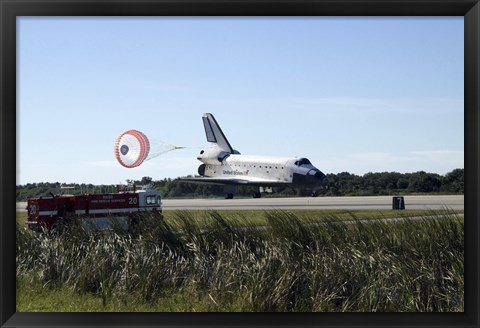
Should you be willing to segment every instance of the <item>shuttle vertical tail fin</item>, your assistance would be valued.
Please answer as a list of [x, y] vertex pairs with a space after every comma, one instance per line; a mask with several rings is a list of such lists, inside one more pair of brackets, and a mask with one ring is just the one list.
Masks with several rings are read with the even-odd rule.
[[220, 149], [221, 148], [224, 151], [231, 154], [234, 153], [239, 153], [233, 149], [225, 136], [217, 122], [212, 114], [208, 113], [204, 113], [202, 118], [205, 130], [206, 136], [208, 142], [216, 143]]

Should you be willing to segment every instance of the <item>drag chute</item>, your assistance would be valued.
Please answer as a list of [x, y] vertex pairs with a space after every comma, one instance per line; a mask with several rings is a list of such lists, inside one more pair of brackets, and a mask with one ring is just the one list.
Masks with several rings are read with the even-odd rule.
[[115, 156], [118, 162], [123, 166], [127, 168], [133, 168], [139, 166], [145, 161], [149, 160], [167, 152], [178, 149], [182, 149], [186, 147], [177, 146], [158, 140], [150, 139], [143, 133], [137, 130], [128, 130], [120, 135], [115, 141], [114, 150]]
[[144, 162], [147, 158], [149, 154], [150, 150], [150, 143], [146, 135], [139, 131], [135, 130], [128, 130], [120, 135], [116, 140], [115, 144], [114, 149], [115, 156], [118, 162], [123, 166], [129, 168], [133, 168], [138, 166]]

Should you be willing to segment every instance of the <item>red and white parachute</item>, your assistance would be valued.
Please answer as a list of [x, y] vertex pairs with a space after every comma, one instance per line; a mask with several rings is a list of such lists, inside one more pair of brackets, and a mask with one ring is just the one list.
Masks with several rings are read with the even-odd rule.
[[137, 130], [129, 130], [122, 133], [116, 140], [114, 146], [114, 153], [117, 160], [121, 165], [127, 168], [133, 168], [139, 166], [145, 161], [156, 157], [171, 150], [184, 148], [185, 147], [180, 147], [169, 144], [162, 141], [150, 141], [145, 134]]
[[146, 135], [139, 131], [135, 130], [128, 130], [120, 135], [116, 140], [115, 144], [114, 149], [115, 156], [118, 162], [125, 167], [130, 168], [136, 167], [143, 163], [147, 158], [149, 154], [150, 150], [150, 143]]

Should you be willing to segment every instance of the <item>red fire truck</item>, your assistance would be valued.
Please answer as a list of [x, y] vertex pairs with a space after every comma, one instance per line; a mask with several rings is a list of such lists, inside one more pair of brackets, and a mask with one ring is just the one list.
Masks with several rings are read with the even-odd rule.
[[58, 231], [58, 229], [72, 222], [79, 222], [84, 229], [99, 229], [101, 230], [110, 229], [116, 226], [124, 229], [128, 229], [138, 222], [138, 214], [141, 212], [146, 212], [150, 211], [161, 215], [161, 197], [159, 192], [152, 190], [139, 190], [135, 191], [103, 194], [63, 195], [53, 195], [49, 197], [29, 197], [27, 200], [27, 211], [28, 213], [27, 224], [29, 228], [35, 231]]

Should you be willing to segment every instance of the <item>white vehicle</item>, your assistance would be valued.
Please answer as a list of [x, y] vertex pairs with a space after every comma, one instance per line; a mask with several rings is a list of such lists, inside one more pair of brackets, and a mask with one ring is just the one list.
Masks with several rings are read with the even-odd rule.
[[289, 186], [294, 187], [307, 187], [312, 189], [312, 196], [317, 196], [317, 190], [326, 189], [328, 182], [326, 176], [320, 170], [313, 166], [307, 158], [242, 155], [238, 151], [233, 149], [212, 114], [206, 112], [202, 117], [206, 135], [207, 141], [216, 144], [207, 150], [202, 150], [197, 158], [202, 164], [198, 167], [199, 178], [182, 179], [188, 181], [221, 184], [225, 184], [225, 198], [231, 199], [235, 190], [235, 185], [251, 185], [260, 187], [258, 192], [254, 192], [253, 198], [261, 198], [261, 192], [272, 192], [273, 187]]

